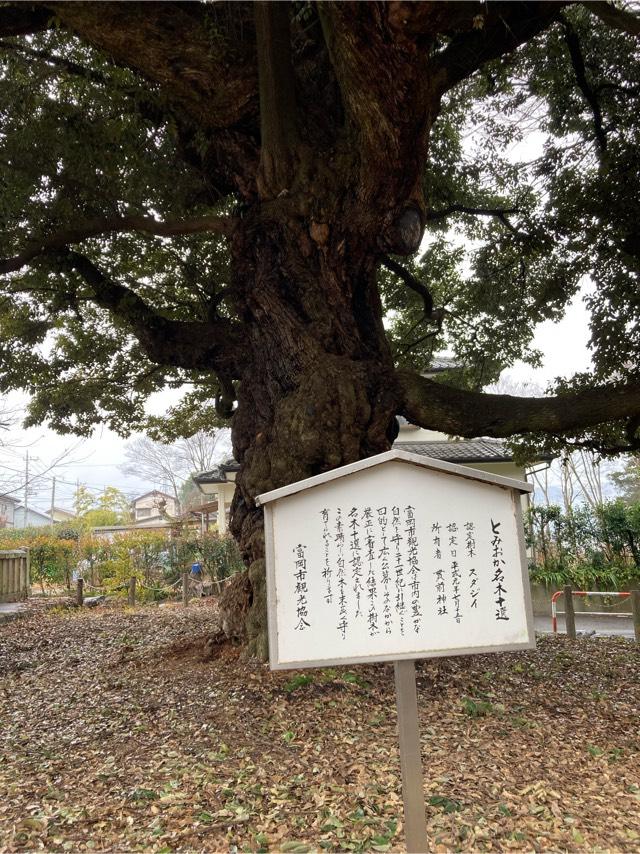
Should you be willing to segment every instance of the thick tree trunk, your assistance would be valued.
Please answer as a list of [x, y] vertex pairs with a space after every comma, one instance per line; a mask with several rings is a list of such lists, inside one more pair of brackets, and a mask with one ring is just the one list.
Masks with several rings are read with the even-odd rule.
[[395, 436], [398, 400], [391, 357], [384, 335], [371, 252], [361, 251], [323, 223], [307, 226], [290, 222], [267, 231], [246, 228], [234, 245], [235, 289], [239, 292], [242, 315], [252, 354], [238, 387], [238, 407], [232, 429], [234, 455], [241, 465], [232, 511], [231, 529], [239, 542], [248, 569], [246, 575], [230, 586], [222, 601], [226, 633], [248, 640], [248, 652], [263, 658], [267, 656], [265, 566], [262, 511], [254, 504], [258, 494], [388, 449]]

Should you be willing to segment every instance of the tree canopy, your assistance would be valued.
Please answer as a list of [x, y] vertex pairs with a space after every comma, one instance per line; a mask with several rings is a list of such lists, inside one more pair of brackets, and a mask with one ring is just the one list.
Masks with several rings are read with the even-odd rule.
[[[587, 446], [609, 454], [640, 446], [639, 166], [640, 20], [633, 7], [599, 2], [393, 2], [356, 3], [4, 3], [0, 8], [0, 290], [0, 391], [25, 387], [32, 395], [29, 420], [84, 434], [100, 421], [125, 434], [145, 426], [144, 400], [160, 388], [186, 386], [189, 392], [169, 420], [169, 438], [232, 417], [234, 453], [240, 465], [232, 523], [248, 564], [262, 561], [261, 516], [252, 499], [266, 490], [388, 448], [397, 431], [396, 415], [433, 429], [464, 436], [518, 437], [525, 455], [535, 447]], [[560, 317], [585, 281], [591, 318], [592, 372], [558, 379], [554, 393], [539, 399], [484, 394], [481, 389], [518, 358], [537, 363], [532, 343], [536, 323]], [[464, 369], [438, 381], [424, 376], [434, 351], [451, 348]], [[533, 133], [539, 150], [516, 158], [513, 150]]]
[[612, 479], [619, 491], [623, 500], [628, 503], [640, 503], [640, 462], [637, 456], [626, 459], [622, 469], [611, 474]]
[[107, 486], [97, 497], [83, 484], [79, 484], [74, 495], [74, 508], [77, 518], [68, 526], [73, 530], [77, 528], [81, 530], [89, 530], [96, 526], [119, 525], [127, 524], [131, 518], [131, 512], [129, 502], [122, 491], [112, 486]]
[[[32, 393], [31, 422], [47, 420], [59, 431], [85, 432], [104, 419], [121, 432], [145, 425], [144, 401], [151, 392], [168, 385], [192, 385], [177, 416], [188, 410], [190, 429], [212, 419], [211, 401], [218, 395], [233, 396], [233, 359], [222, 351], [243, 352], [237, 306], [229, 302], [230, 278], [226, 240], [259, 190], [260, 120], [256, 23], [251, 4], [50, 4], [5, 6], [0, 10], [2, 231], [2, 389], [25, 387]], [[361, 153], [372, 145], [399, 170], [412, 151], [386, 151], [385, 128], [376, 128], [375, 89], [414, 84], [387, 80], [381, 69], [365, 81], [366, 50], [357, 40], [373, 19], [406, 49], [423, 53], [424, 73], [441, 92], [423, 176], [428, 247], [409, 269], [424, 290], [383, 266], [378, 277], [397, 365], [415, 372], [427, 367], [432, 353], [449, 345], [464, 365], [463, 385], [477, 391], [518, 357], [535, 364], [538, 354], [529, 349], [536, 323], [560, 316], [585, 275], [595, 284], [589, 295], [594, 371], [589, 375], [562, 378], [560, 393], [586, 389], [574, 418], [566, 419], [565, 406], [536, 420], [533, 405], [509, 424], [509, 402], [495, 404], [504, 435], [545, 429], [550, 416], [552, 431], [607, 450], [636, 445], [638, 365], [638, 104], [640, 92], [636, 17], [606, 4], [459, 4], [322, 4], [294, 3], [289, 5], [294, 92], [297, 117], [304, 113], [304, 146], [328, 151], [334, 126], [342, 120], [345, 143]], [[458, 433], [491, 432], [485, 419], [464, 427], [477, 399], [428, 388], [429, 425]], [[533, 130], [544, 134], [541, 153], [526, 162], [511, 159], [508, 151]], [[597, 397], [589, 388], [611, 382], [618, 391], [604, 403], [613, 420], [595, 428]], [[423, 384], [414, 377], [406, 382], [409, 415], [424, 421]], [[299, 207], [289, 196], [270, 201], [273, 206]]]

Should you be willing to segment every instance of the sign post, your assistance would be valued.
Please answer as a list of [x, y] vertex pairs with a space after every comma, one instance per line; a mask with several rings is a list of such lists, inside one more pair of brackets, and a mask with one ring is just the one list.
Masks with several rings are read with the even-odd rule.
[[423, 779], [415, 671], [415, 664], [413, 660], [403, 660], [394, 663], [399, 745], [400, 753], [406, 846], [408, 852], [428, 852], [423, 787]]
[[407, 848], [412, 852], [427, 851], [427, 843], [414, 661], [421, 658], [532, 648], [535, 644], [522, 519], [521, 495], [533, 489], [526, 483], [406, 452], [393, 450], [258, 496], [257, 502], [264, 507], [270, 656], [271, 669], [291, 669], [383, 661], [394, 662]]

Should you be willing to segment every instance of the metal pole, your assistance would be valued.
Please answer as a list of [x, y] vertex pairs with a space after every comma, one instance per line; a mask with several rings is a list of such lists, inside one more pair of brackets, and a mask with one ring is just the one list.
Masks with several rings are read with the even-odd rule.
[[640, 643], [640, 589], [634, 589], [630, 591], [631, 595], [631, 601], [633, 616], [635, 642]]
[[129, 581], [128, 603], [131, 607], [135, 605], [136, 592], [136, 577], [132, 576]]
[[412, 854], [423, 854], [428, 851], [423, 786], [423, 778], [415, 674], [415, 663], [412, 659], [394, 662], [399, 745], [401, 766], [406, 848]]
[[23, 528], [27, 529], [28, 499], [29, 468], [29, 453], [27, 450], [26, 455], [25, 476], [24, 499], [23, 524]]
[[54, 527], [54, 508], [55, 504], [56, 482], [56, 478], [57, 477], [53, 476], [52, 481], [51, 507], [50, 514], [50, 527], [51, 533], [53, 533]]
[[183, 605], [186, 606], [188, 605], [189, 597], [189, 589], [188, 585], [189, 583], [189, 579], [188, 572], [185, 570], [182, 575], [182, 593]]
[[572, 589], [569, 585], [564, 587], [565, 609], [565, 618], [566, 632], [569, 638], [575, 640], [576, 636], [575, 615], [573, 601]]

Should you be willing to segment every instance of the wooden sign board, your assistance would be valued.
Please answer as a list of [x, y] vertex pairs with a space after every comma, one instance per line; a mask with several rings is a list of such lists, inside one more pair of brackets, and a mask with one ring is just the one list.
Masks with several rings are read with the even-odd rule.
[[394, 660], [406, 843], [408, 852], [426, 852], [429, 848], [426, 830], [414, 658], [529, 648], [535, 645], [523, 531], [521, 494], [533, 490], [529, 484], [438, 461], [402, 451], [391, 451], [259, 496], [265, 515], [270, 662], [273, 669], [281, 669]]
[[385, 661], [530, 648], [535, 645], [522, 520], [521, 494], [533, 490], [529, 484], [405, 452], [393, 450], [259, 496], [258, 503], [264, 505], [271, 668], [280, 669]]

